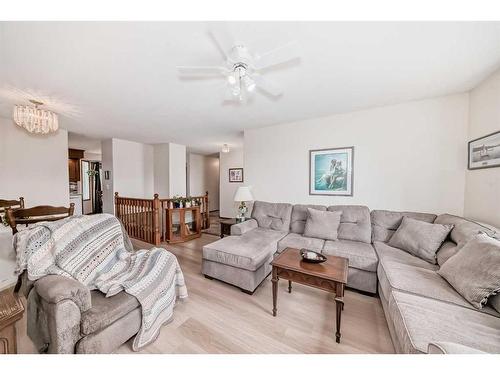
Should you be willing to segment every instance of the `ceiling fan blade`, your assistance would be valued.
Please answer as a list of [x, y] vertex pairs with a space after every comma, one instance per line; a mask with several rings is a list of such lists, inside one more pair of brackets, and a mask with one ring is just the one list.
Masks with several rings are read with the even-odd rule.
[[257, 88], [275, 97], [282, 95], [283, 91], [277, 86], [260, 75], [257, 75], [253, 77], [253, 78], [257, 86]]
[[179, 74], [188, 76], [213, 75], [224, 75], [227, 73], [227, 69], [223, 67], [213, 66], [177, 66], [177, 71], [178, 69]]
[[222, 55], [226, 61], [229, 57], [229, 53], [236, 43], [235, 43], [227, 26], [225, 23], [218, 23], [211, 25], [209, 32], [211, 38]]
[[262, 69], [297, 59], [299, 58], [298, 49], [298, 44], [295, 42], [291, 42], [273, 50], [267, 52], [261, 55], [256, 56], [255, 61], [255, 69]]

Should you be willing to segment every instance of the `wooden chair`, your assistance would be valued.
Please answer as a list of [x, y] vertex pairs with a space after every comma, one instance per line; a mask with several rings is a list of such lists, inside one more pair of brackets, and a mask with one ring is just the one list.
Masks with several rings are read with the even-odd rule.
[[[17, 225], [22, 224], [28, 225], [29, 224], [45, 221], [56, 221], [73, 215], [74, 211], [74, 203], [71, 203], [69, 208], [64, 207], [44, 206], [37, 206], [29, 208], [23, 208], [15, 209], [7, 208], [6, 212], [7, 220], [14, 234], [18, 233]], [[14, 289], [14, 294], [18, 294], [22, 284], [23, 272], [18, 277], [18, 279]]]
[[12, 230], [13, 234], [17, 233], [17, 225], [22, 224], [26, 225], [43, 221], [56, 221], [73, 215], [74, 211], [74, 203], [71, 203], [69, 208], [65, 207], [43, 206], [39, 206], [28, 208], [10, 209], [9, 207], [6, 211], [7, 220]]
[[20, 196], [19, 200], [8, 200], [0, 199], [0, 215], [6, 214], [5, 213], [8, 208], [16, 209], [20, 208], [24, 208], [24, 198]]

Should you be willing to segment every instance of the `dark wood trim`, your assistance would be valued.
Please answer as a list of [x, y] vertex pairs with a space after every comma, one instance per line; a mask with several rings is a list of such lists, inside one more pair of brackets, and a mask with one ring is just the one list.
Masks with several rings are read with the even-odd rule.
[[74, 149], [68, 149], [68, 158], [73, 159], [80, 159], [84, 158], [84, 150]]
[[14, 234], [17, 233], [17, 225], [26, 225], [44, 221], [56, 221], [73, 215], [74, 211], [74, 203], [71, 203], [69, 207], [39, 206], [29, 208], [17, 209], [7, 209], [6, 213], [8, 222]]
[[470, 154], [470, 147], [471, 143], [500, 133], [500, 130], [475, 139], [474, 139], [468, 142], [468, 158], [467, 162], [468, 170], [473, 170], [484, 169], [500, 167], [500, 164], [496, 165], [485, 166], [481, 167], [471, 167], [470, 164], [471, 155]]
[[15, 209], [19, 209], [24, 208], [24, 198], [20, 196], [19, 200], [8, 200], [0, 199], [0, 213], [2, 213], [8, 209], [9, 208]]
[[[354, 162], [355, 160], [354, 155], [355, 153], [354, 146], [347, 147], [343, 147], [331, 148], [319, 149], [309, 150], [309, 165], [308, 169], [309, 177], [308, 175], [309, 187], [309, 195], [328, 196], [339, 196], [352, 197], [354, 194]], [[351, 173], [351, 190], [350, 194], [338, 194], [332, 193], [334, 194], [320, 193], [313, 193], [311, 187], [311, 171], [312, 153], [321, 151], [340, 150], [344, 149], [351, 149], [351, 162], [352, 166]]]

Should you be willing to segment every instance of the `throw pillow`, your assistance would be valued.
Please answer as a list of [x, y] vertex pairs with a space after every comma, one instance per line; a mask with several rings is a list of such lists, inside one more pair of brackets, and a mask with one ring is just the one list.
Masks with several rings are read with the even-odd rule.
[[338, 236], [338, 229], [340, 222], [342, 211], [322, 211], [308, 208], [308, 214], [303, 235], [307, 237], [319, 238], [326, 240], [337, 240]]
[[497, 293], [497, 295], [492, 296], [489, 298], [489, 302], [492, 307], [498, 312], [500, 313], [500, 293]]
[[457, 254], [452, 257], [439, 269], [438, 274], [447, 280], [455, 289], [459, 293], [476, 308], [481, 309], [487, 302], [490, 297], [500, 292], [500, 241], [481, 233], [470, 240]]
[[434, 224], [414, 219], [404, 216], [402, 222], [388, 243], [390, 246], [398, 248], [408, 252], [432, 264], [436, 264], [436, 253], [453, 228], [452, 224]]

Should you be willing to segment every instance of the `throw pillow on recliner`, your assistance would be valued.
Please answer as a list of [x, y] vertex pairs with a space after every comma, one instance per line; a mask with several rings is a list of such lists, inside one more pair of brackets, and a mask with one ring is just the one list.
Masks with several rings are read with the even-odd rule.
[[450, 224], [435, 224], [413, 219], [408, 217], [404, 217], [397, 230], [388, 242], [388, 246], [396, 247], [416, 256], [432, 264], [437, 264], [436, 253], [454, 226]]
[[338, 228], [340, 224], [340, 219], [343, 211], [324, 211], [308, 208], [308, 214], [305, 225], [304, 236], [334, 241], [338, 239]]

